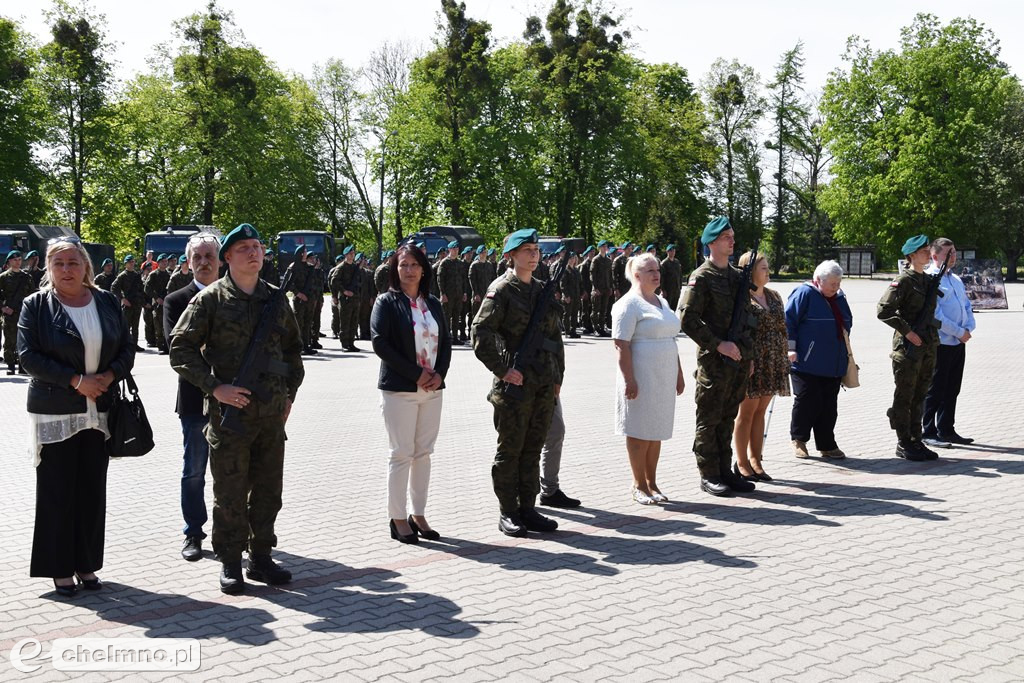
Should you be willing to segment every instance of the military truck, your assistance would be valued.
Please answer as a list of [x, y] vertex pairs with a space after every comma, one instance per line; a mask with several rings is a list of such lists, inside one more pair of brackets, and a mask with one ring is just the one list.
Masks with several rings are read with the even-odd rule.
[[325, 275], [334, 265], [335, 250], [342, 245], [337, 244], [333, 235], [324, 231], [302, 230], [282, 231], [274, 238], [278, 272], [282, 278], [288, 266], [293, 262], [295, 250], [300, 246], [305, 246], [307, 254], [317, 253], [321, 258], [321, 267]]
[[31, 250], [30, 243], [29, 232], [22, 230], [0, 229], [0, 257], [5, 257], [7, 253], [12, 250], [16, 250], [20, 251], [24, 254]]
[[46, 249], [48, 241], [59, 237], [77, 237], [76, 233], [68, 227], [31, 224], [0, 224], [0, 231], [19, 232], [28, 233], [28, 250], [34, 250], [39, 253], [41, 261], [45, 258]]
[[221, 233], [214, 226], [202, 225], [167, 225], [162, 230], [147, 233], [142, 244], [142, 253], [135, 255], [139, 263], [143, 262], [145, 253], [152, 251], [155, 256], [166, 254], [176, 259], [184, 253], [188, 239], [193, 235], [199, 232], [207, 232], [221, 238]]

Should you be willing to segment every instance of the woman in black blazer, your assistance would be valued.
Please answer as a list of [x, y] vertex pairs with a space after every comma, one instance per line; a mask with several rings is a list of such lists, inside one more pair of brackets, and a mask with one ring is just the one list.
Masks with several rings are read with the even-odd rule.
[[[381, 407], [389, 437], [390, 453], [388, 484], [388, 505], [391, 537], [403, 543], [417, 543], [419, 537], [438, 541], [440, 534], [431, 528], [424, 517], [430, 473], [430, 458], [439, 429], [444, 381], [451, 359], [451, 337], [440, 301], [430, 294], [430, 265], [420, 250], [411, 245], [404, 245], [388, 258], [390, 290], [376, 298], [371, 317], [371, 336], [374, 351], [381, 359], [378, 387], [382, 391]], [[406, 494], [412, 502], [412, 515], [406, 516]]]
[[50, 242], [46, 255], [46, 275], [40, 290], [25, 300], [18, 323], [18, 352], [31, 381], [28, 390], [28, 410], [31, 419], [37, 479], [35, 524], [30, 573], [35, 577], [52, 577], [58, 595], [71, 598], [79, 585], [91, 591], [102, 587], [95, 573], [103, 564], [106, 475], [109, 460], [105, 442], [110, 436], [106, 417], [117, 390], [116, 383], [128, 375], [134, 363], [135, 351], [117, 297], [94, 286], [91, 259], [77, 238], [59, 238]]

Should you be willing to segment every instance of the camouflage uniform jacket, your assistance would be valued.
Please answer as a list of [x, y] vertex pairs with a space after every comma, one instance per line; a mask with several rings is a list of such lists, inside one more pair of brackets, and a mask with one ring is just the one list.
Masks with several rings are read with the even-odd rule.
[[539, 279], [544, 282], [547, 282], [551, 276], [551, 269], [542, 259], [538, 264], [533, 274], [533, 277]]
[[292, 279], [290, 283], [288, 291], [294, 294], [302, 293], [311, 299], [315, 296], [313, 277], [313, 267], [306, 263], [301, 261], [294, 261], [289, 265], [287, 270], [292, 272]]
[[179, 268], [171, 275], [166, 288], [166, 293], [169, 294], [187, 285], [193, 281], [194, 277], [191, 271], [187, 273], [182, 272]]
[[144, 289], [145, 295], [154, 300], [165, 298], [167, 293], [167, 286], [170, 279], [170, 274], [165, 270], [154, 270], [146, 279]]
[[374, 271], [366, 267], [360, 267], [360, 285], [359, 298], [365, 304], [373, 301], [376, 295], [376, 289], [374, 281]]
[[563, 297], [567, 297], [574, 301], [578, 301], [580, 296], [580, 274], [576, 266], [567, 267], [559, 283], [559, 290]]
[[390, 269], [387, 261], [378, 266], [374, 272], [373, 278], [376, 291], [378, 294], [382, 294], [388, 291], [390, 287], [389, 277], [390, 275]]
[[[170, 363], [175, 371], [210, 397], [217, 386], [231, 383], [238, 374], [245, 352], [270, 296], [278, 289], [260, 280], [253, 295], [247, 294], [237, 287], [229, 275], [225, 275], [192, 298], [171, 334]], [[287, 305], [279, 308], [277, 324], [262, 349], [282, 365], [282, 375], [270, 371], [259, 378], [272, 397], [265, 407], [271, 410], [285, 411], [287, 399], [293, 401], [305, 375], [301, 358], [302, 344], [295, 318]], [[259, 401], [254, 394], [251, 400]]]
[[482, 300], [487, 291], [488, 287], [494, 278], [491, 275], [492, 271], [490, 262], [476, 260], [470, 264], [469, 271], [470, 290], [473, 297], [478, 297]]
[[[542, 283], [533, 277], [529, 284], [525, 284], [512, 272], [491, 282], [473, 324], [473, 342], [475, 355], [495, 377], [495, 389], [508, 370], [514, 353], [517, 349], [527, 328], [533, 309], [543, 287]], [[559, 302], [552, 300], [541, 326], [545, 338], [543, 350], [539, 354], [538, 363], [524, 372], [524, 384], [561, 384], [565, 370], [564, 348], [562, 343], [560, 321], [563, 309]]]
[[463, 278], [461, 260], [449, 257], [440, 262], [437, 268], [437, 279], [441, 294], [451, 299], [461, 300], [462, 295], [464, 294], [463, 285]]
[[141, 276], [138, 271], [133, 271], [123, 270], [115, 279], [111, 287], [111, 292], [120, 299], [125, 299], [134, 306], [140, 305], [145, 301], [144, 286]]
[[355, 263], [347, 263], [343, 261], [337, 267], [332, 270], [332, 275], [328, 284], [332, 295], [340, 299], [345, 298], [343, 293], [347, 290], [353, 293], [354, 297], [358, 298], [361, 287], [361, 268]]
[[101, 272], [94, 277], [94, 284], [101, 289], [106, 291], [110, 291], [115, 277], [112, 273]]
[[36, 291], [30, 274], [21, 270], [7, 270], [0, 274], [0, 305], [12, 308], [15, 313], [19, 312], [24, 299]]
[[[934, 316], [935, 302], [928, 302], [925, 297], [931, 276], [925, 273], [918, 273], [908, 270], [897, 276], [889, 285], [877, 306], [877, 318], [895, 330], [893, 337], [893, 351], [902, 350], [904, 337], [911, 331], [916, 331], [925, 345], [935, 345], [939, 341], [937, 328], [939, 324]], [[928, 322], [922, 330], [913, 328], [926, 306], [930, 309], [924, 317]]]
[[593, 289], [609, 295], [612, 289], [612, 265], [611, 260], [605, 255], [599, 254], [591, 260], [590, 274]]
[[[726, 339], [732, 318], [733, 309], [741, 279], [741, 271], [730, 264], [724, 269], [716, 268], [709, 258], [691, 274], [686, 293], [685, 302], [681, 308], [682, 331], [700, 347], [698, 357], [717, 352], [717, 345]], [[748, 322], [736, 343], [745, 361], [753, 357], [753, 344], [749, 332], [752, 328], [753, 313], [747, 303]]]
[[463, 282], [462, 285], [462, 290], [465, 295], [470, 295], [472, 288], [469, 276], [469, 272], [471, 265], [474, 261], [468, 261], [464, 259], [460, 259], [460, 264]]
[[664, 291], [680, 291], [682, 284], [682, 265], [680, 261], [666, 257], [661, 262], [661, 289]]
[[592, 259], [588, 259], [583, 261], [583, 262], [579, 268], [581, 285], [581, 292], [589, 294], [592, 290], [591, 273], [591, 265]]
[[306, 293], [310, 300], [322, 299], [325, 289], [326, 276], [324, 270], [319, 267], [311, 267], [309, 282], [310, 291]]
[[617, 290], [622, 294], [629, 290], [631, 286], [625, 274], [626, 265], [629, 259], [624, 253], [616, 257], [612, 263], [613, 281], [613, 288]]

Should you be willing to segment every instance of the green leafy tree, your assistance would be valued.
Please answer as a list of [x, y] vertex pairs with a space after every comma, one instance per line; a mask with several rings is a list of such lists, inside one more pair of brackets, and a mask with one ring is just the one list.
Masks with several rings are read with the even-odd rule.
[[809, 270], [833, 253], [836, 247], [831, 219], [820, 205], [820, 195], [825, 185], [826, 173], [832, 157], [826, 148], [821, 129], [823, 122], [816, 105], [808, 107], [799, 123], [800, 127], [797, 137], [798, 143], [794, 148], [795, 162], [792, 179], [788, 186], [798, 205], [799, 220], [802, 230], [802, 237], [793, 243], [793, 254], [799, 259], [798, 268]]
[[1024, 90], [1017, 80], [1006, 80], [1003, 84], [1006, 90], [1004, 106], [983, 146], [983, 156], [981, 186], [986, 199], [983, 204], [987, 209], [984, 218], [990, 229], [987, 237], [1000, 247], [1006, 259], [1008, 281], [1016, 281], [1018, 264], [1024, 249]]
[[822, 107], [825, 117], [824, 136], [833, 158], [831, 180], [820, 201], [835, 222], [838, 237], [848, 243], [877, 243], [883, 257], [895, 258], [904, 239], [918, 233], [947, 236], [962, 244], [983, 244], [987, 232], [985, 204], [987, 196], [979, 181], [981, 150], [1006, 103], [1005, 81], [1012, 78], [998, 58], [999, 46], [993, 34], [973, 19], [955, 19], [943, 26], [933, 15], [919, 14], [911, 26], [902, 29], [899, 50], [877, 51], [856, 36], [850, 39], [845, 57], [847, 69], [834, 72], [826, 86]]
[[37, 52], [18, 24], [0, 16], [0, 220], [11, 223], [29, 223], [39, 221], [45, 212], [45, 203], [40, 190], [45, 175], [33, 156], [33, 146], [40, 143], [44, 133], [42, 123], [44, 105], [33, 80], [33, 73], [38, 63]]
[[85, 191], [92, 169], [93, 162], [105, 142], [107, 106], [111, 87], [111, 65], [106, 55], [110, 49], [102, 29], [103, 17], [91, 15], [85, 10], [58, 0], [47, 16], [53, 39], [42, 48], [42, 64], [40, 80], [49, 105], [50, 113], [47, 138], [53, 144], [51, 173], [55, 189], [55, 199], [60, 211], [71, 222], [76, 233], [81, 234], [86, 200]]

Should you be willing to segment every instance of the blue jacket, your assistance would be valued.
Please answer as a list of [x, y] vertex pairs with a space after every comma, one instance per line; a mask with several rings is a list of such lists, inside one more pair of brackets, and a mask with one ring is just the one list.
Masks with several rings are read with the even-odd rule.
[[[844, 340], [837, 338], [835, 319], [828, 301], [811, 283], [803, 283], [791, 293], [785, 308], [785, 318], [790, 351], [796, 351], [798, 357], [791, 367], [798, 372], [827, 377], [840, 377], [845, 374], [848, 363], [848, 356]], [[844, 293], [840, 290], [837, 296], [837, 302], [843, 317], [845, 329], [849, 332], [852, 328], [852, 313]]]

